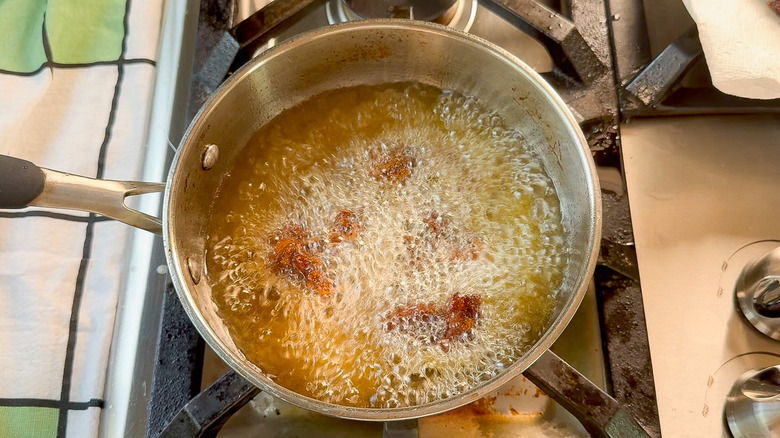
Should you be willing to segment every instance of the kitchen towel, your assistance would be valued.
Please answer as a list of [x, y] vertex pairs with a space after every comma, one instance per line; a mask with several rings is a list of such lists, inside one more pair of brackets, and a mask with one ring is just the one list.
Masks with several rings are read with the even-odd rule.
[[[161, 20], [163, 0], [1, 0], [0, 5], [0, 153], [20, 157], [47, 168], [94, 177], [112, 179], [137, 179], [141, 174]], [[0, 346], [0, 437], [91, 437], [98, 433], [108, 358], [119, 288], [122, 281], [131, 228], [97, 215], [73, 211], [30, 208], [22, 210], [0, 210]]]
[[724, 93], [752, 99], [769, 99], [780, 98], [780, 16], [768, 7], [768, 0], [682, 0], [696, 23], [708, 67], [715, 87]]

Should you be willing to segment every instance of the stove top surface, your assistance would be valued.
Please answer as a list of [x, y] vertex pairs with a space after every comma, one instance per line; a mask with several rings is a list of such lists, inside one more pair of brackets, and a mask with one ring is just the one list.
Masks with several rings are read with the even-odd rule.
[[726, 395], [737, 378], [746, 371], [780, 364], [780, 344], [758, 332], [744, 320], [735, 307], [734, 290], [737, 277], [745, 264], [780, 246], [780, 226], [773, 213], [780, 200], [776, 162], [780, 157], [780, 116], [721, 116], [636, 120], [622, 127], [624, 162], [634, 228], [662, 432], [667, 437], [702, 436], [730, 436], [724, 429], [723, 412]]
[[[606, 229], [618, 244], [636, 245], [646, 319], [663, 436], [728, 436], [723, 423], [723, 401], [733, 382], [748, 369], [780, 363], [780, 346], [749, 327], [734, 310], [733, 287], [742, 265], [780, 245], [780, 228], [772, 218], [770, 209], [778, 200], [772, 164], [780, 153], [772, 147], [780, 142], [780, 117], [769, 115], [743, 116], [698, 116], [632, 119], [628, 125], [597, 127], [608, 141], [616, 135], [622, 144], [622, 169], [618, 149], [611, 150], [616, 158], [599, 170], [606, 203], [626, 203], [626, 184], [634, 230]], [[536, 436], [588, 436], [579, 422], [521, 377], [485, 401], [446, 414], [419, 420], [419, 436], [498, 437], [530, 433]], [[129, 323], [141, 334], [118, 335], [137, 358], [128, 371], [110, 372], [109, 380], [132, 382], [131, 389], [113, 390], [123, 384], [108, 383], [106, 435], [135, 436], [145, 429], [154, 344], [143, 341], [153, 339], [159, 326], [159, 304], [164, 294], [148, 286], [142, 315]], [[219, 436], [245, 436], [248, 432], [272, 436], [292, 436], [316, 433], [320, 436], [382, 436], [382, 424], [339, 420], [313, 414], [261, 395], [230, 419]], [[603, 320], [597, 291], [589, 291], [576, 317], [552, 349], [602, 388], [611, 387], [601, 347], [621, 340], [602, 340]], [[546, 47], [479, 2], [465, 2], [474, 5], [474, 15], [463, 18], [470, 31], [509, 50], [540, 72], [552, 72], [556, 68]], [[655, 0], [644, 4], [648, 38], [647, 56], [656, 56], [693, 24], [679, 0]], [[328, 12], [338, 0], [315, 1], [303, 12], [272, 31], [268, 40], [258, 51], [305, 30], [329, 24]], [[610, 0], [612, 27], [617, 46], [629, 37], [635, 16], [616, 11], [637, 0]], [[209, 385], [227, 369], [207, 348], [202, 387]], [[686, 83], [699, 88], [708, 77], [701, 62], [693, 66]], [[589, 92], [566, 90], [576, 107], [585, 101], [584, 109], [606, 109], [588, 102]], [[267, 0], [241, 2], [236, 12], [239, 19], [267, 4]], [[191, 7], [175, 26], [184, 35], [196, 25]], [[622, 62], [615, 68], [618, 79], [632, 76], [635, 64]], [[193, 41], [184, 36], [180, 46], [183, 61], [191, 53]], [[158, 280], [165, 274], [164, 260], [151, 261]], [[603, 0], [575, 2], [581, 5], [604, 7]], [[613, 391], [631, 392], [633, 387], [612, 387]], [[187, 112], [180, 104], [173, 107], [174, 114]], [[637, 279], [635, 263], [626, 275]], [[123, 400], [112, 405], [112, 390]], [[173, 132], [182, 127], [166, 118]], [[619, 214], [626, 206], [610, 205]], [[606, 59], [609, 53], [595, 53], [598, 59]], [[503, 3], [522, 4], [526, 0], [511, 0]], [[621, 334], [618, 326], [607, 337]], [[169, 91], [169, 101], [180, 95]]]

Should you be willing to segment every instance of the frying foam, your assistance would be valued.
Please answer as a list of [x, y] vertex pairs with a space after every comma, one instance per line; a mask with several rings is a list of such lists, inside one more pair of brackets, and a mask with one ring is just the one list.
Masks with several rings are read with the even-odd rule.
[[[216, 303], [240, 350], [284, 387], [327, 402], [360, 407], [395, 407], [417, 405], [451, 397], [495, 376], [526, 352], [546, 329], [567, 258], [558, 199], [539, 158], [525, 144], [522, 132], [507, 128], [499, 117], [484, 110], [477, 100], [415, 83], [352, 88], [323, 94], [276, 118], [258, 133], [239, 159], [246, 167], [227, 177], [214, 208], [230, 212], [226, 220], [210, 224], [208, 269]], [[479, 295], [482, 300], [477, 326], [470, 334], [443, 346], [424, 334], [387, 329], [388, 318], [396, 308], [428, 302], [443, 308], [453, 294]], [[274, 234], [291, 223], [303, 226], [312, 238], [311, 251], [318, 255], [334, 285], [334, 296], [326, 299], [308, 291], [300, 278], [275, 274], [269, 260]], [[411, 175], [398, 183], [376, 176], [377, 162], [401, 150], [414, 158]], [[362, 226], [355, 242], [327, 243], [333, 220], [342, 208], [357, 214]], [[424, 219], [432, 213], [440, 215], [447, 235], [436, 236]], [[477, 258], [452, 256], [476, 239], [481, 243]]]

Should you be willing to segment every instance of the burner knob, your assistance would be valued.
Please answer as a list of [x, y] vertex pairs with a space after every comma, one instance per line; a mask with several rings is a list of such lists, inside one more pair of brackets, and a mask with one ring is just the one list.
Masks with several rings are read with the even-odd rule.
[[766, 278], [761, 281], [757, 287], [755, 295], [753, 300], [757, 313], [762, 316], [769, 318], [775, 318], [780, 317], [780, 278]]
[[774, 366], [761, 370], [752, 370], [740, 376], [728, 394], [725, 407], [725, 414], [729, 428], [734, 438], [780, 437], [780, 366]]
[[746, 265], [740, 273], [735, 286], [736, 299], [739, 309], [748, 321], [757, 329], [764, 334], [776, 340], [780, 340], [780, 248], [777, 248], [753, 262]]

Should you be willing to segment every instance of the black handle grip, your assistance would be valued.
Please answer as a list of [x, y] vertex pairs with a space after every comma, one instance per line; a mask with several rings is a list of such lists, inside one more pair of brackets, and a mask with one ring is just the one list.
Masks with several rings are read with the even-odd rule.
[[0, 208], [11, 209], [24, 208], [31, 202], [40, 195], [43, 190], [45, 181], [45, 177], [41, 169], [31, 162], [10, 156], [0, 155]]

